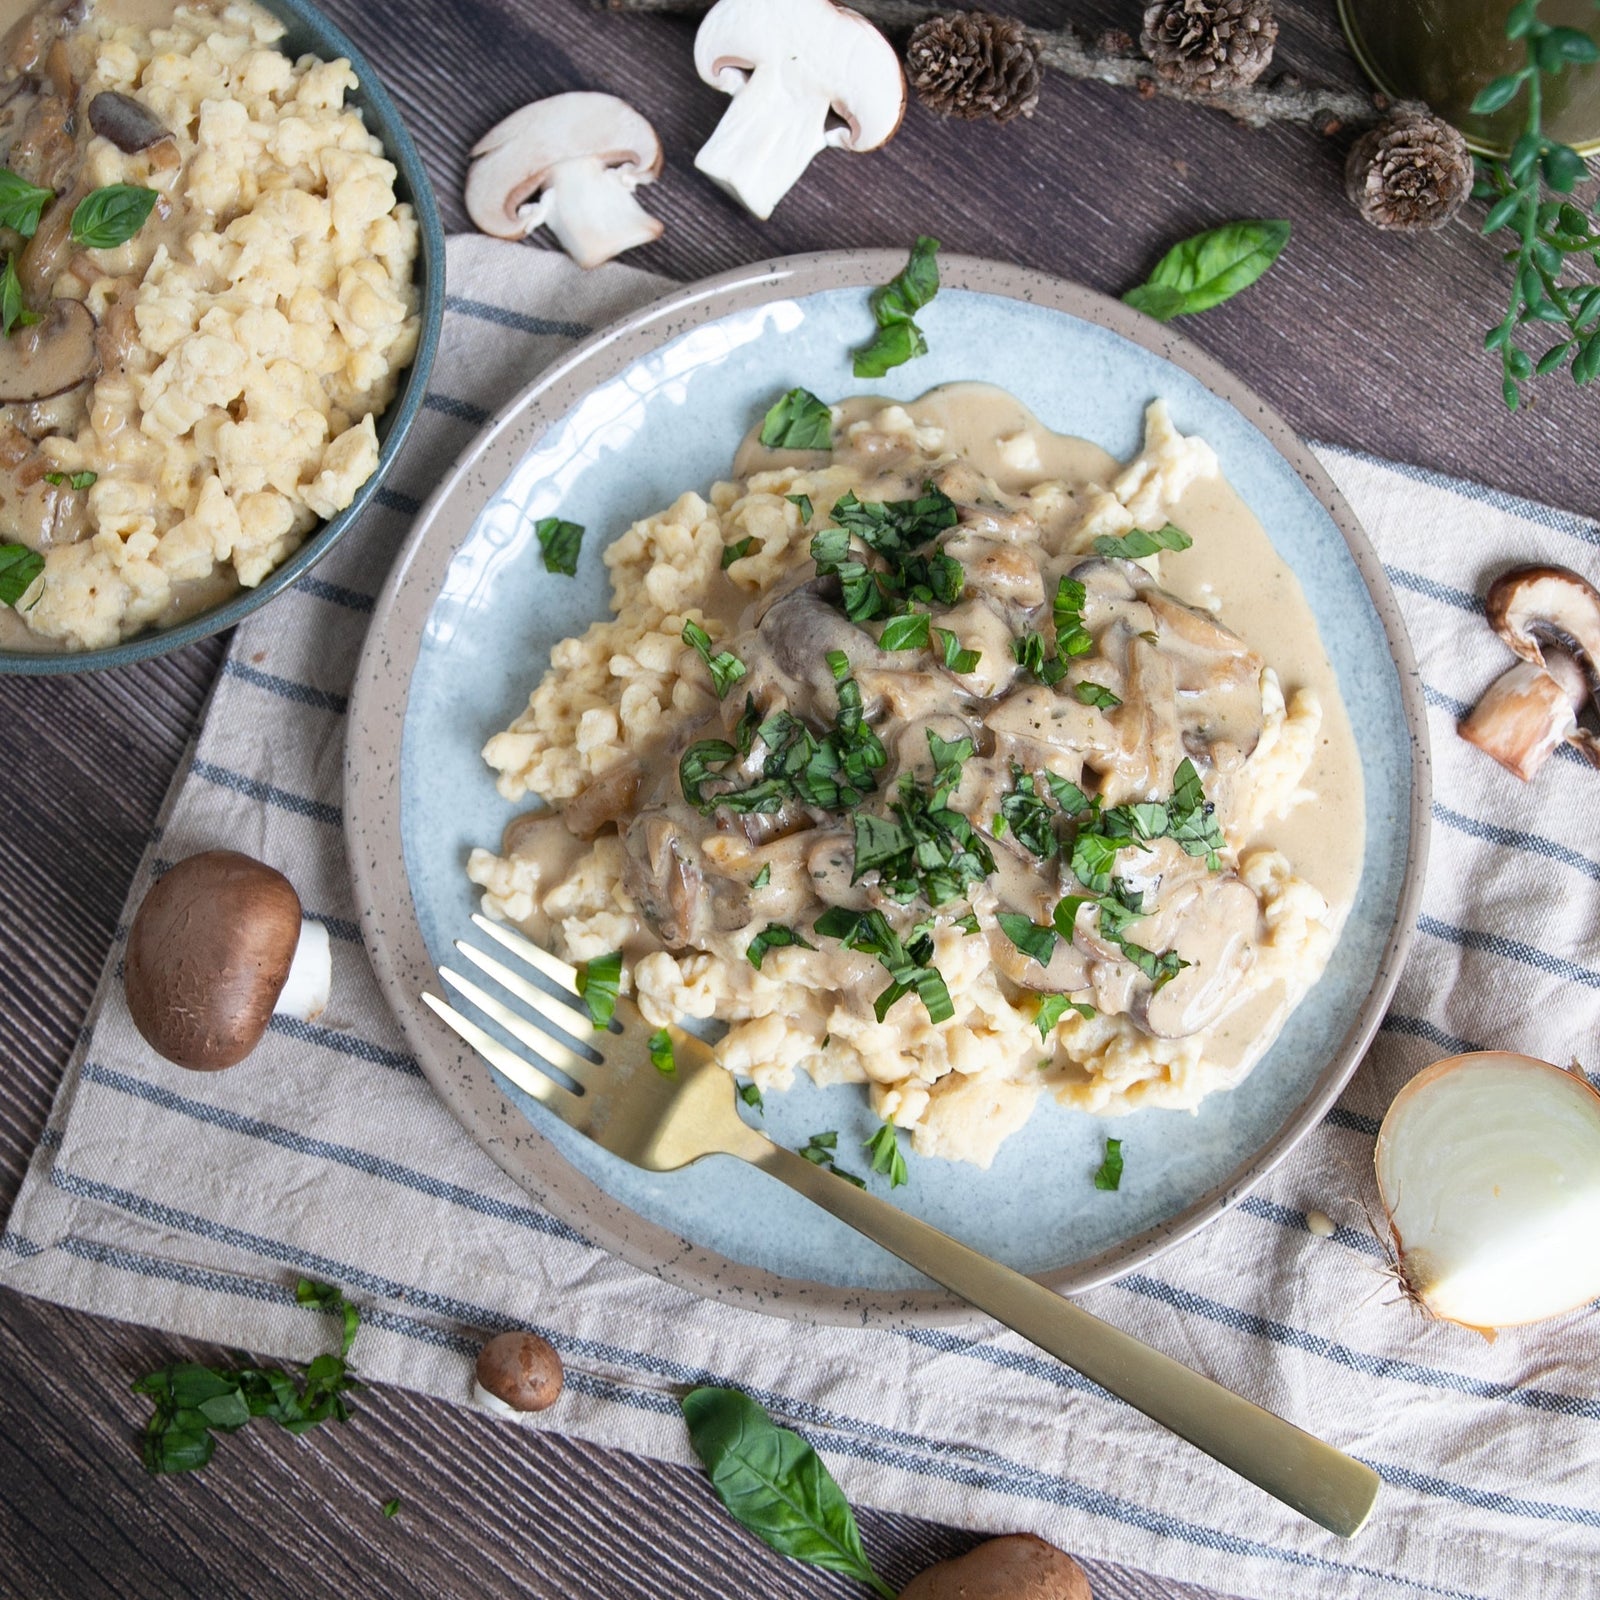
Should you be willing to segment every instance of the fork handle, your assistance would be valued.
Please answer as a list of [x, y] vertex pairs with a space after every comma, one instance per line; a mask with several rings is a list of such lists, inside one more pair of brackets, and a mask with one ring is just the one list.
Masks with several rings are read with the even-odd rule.
[[1299, 1428], [1097, 1318], [1060, 1295], [779, 1146], [764, 1142], [767, 1149], [746, 1155], [758, 1167], [1251, 1482], [1330, 1531], [1348, 1539], [1360, 1529], [1372, 1508], [1381, 1481], [1373, 1470]]

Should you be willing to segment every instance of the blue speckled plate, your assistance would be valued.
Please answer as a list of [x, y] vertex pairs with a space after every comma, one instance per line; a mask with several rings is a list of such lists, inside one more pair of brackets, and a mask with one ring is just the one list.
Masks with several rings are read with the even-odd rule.
[[[865, 289], [892, 276], [903, 257], [871, 252], [791, 258], [684, 289], [582, 345], [490, 424], [424, 510], [378, 604], [351, 708], [346, 823], [369, 949], [389, 998], [428, 1076], [477, 1139], [546, 1206], [628, 1260], [700, 1292], [803, 1318], [946, 1320], [970, 1313], [902, 1264], [755, 1170], [722, 1156], [666, 1176], [637, 1171], [587, 1143], [495, 1076], [415, 1001], [476, 907], [463, 867], [471, 846], [495, 843], [516, 809], [500, 799], [478, 750], [521, 709], [555, 642], [606, 613], [600, 546], [636, 518], [726, 474], [737, 442], [779, 389], [798, 383], [832, 399], [867, 390], [908, 399], [949, 380], [988, 380], [1015, 392], [1050, 428], [1091, 438], [1121, 457], [1137, 450], [1147, 400], [1165, 395], [1180, 429], [1203, 435], [1304, 586], [1362, 741], [1369, 826], [1361, 890], [1329, 969], [1241, 1088], [1208, 1099], [1197, 1114], [1143, 1111], [1113, 1125], [1132, 1157], [1116, 1194], [1090, 1184], [1109, 1124], [1044, 1103], [988, 1170], [922, 1160], [893, 1200], [987, 1253], [1064, 1290], [1079, 1290], [1123, 1271], [1209, 1220], [1275, 1163], [1333, 1102], [1382, 1016], [1412, 924], [1426, 842], [1428, 787], [1423, 714], [1412, 655], [1377, 560], [1338, 493], [1278, 416], [1177, 335], [1110, 300], [1039, 274], [961, 257], [941, 262], [946, 287], [920, 318], [932, 353], [869, 385], [851, 377], [848, 353], [867, 332]], [[848, 1150], [874, 1127], [860, 1087], [801, 1088], [767, 1098], [766, 1130], [791, 1145], [833, 1127]], [[555, 512], [590, 529], [576, 580], [544, 572], [532, 524]]]

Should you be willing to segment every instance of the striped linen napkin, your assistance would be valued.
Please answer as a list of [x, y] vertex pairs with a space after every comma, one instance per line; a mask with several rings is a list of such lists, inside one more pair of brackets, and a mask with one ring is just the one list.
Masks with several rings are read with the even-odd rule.
[[[1508, 662], [1478, 615], [1487, 575], [1517, 559], [1600, 566], [1596, 523], [1336, 449], [1319, 452], [1383, 555], [1405, 611], [1427, 686], [1437, 767], [1435, 852], [1415, 950], [1378, 1043], [1335, 1111], [1251, 1196], [1184, 1246], [1084, 1299], [1092, 1310], [1372, 1463], [1387, 1483], [1372, 1525], [1347, 1545], [1287, 1512], [1014, 1336], [999, 1331], [806, 1329], [694, 1298], [603, 1254], [531, 1202], [452, 1121], [407, 1053], [363, 956], [340, 831], [344, 707], [373, 599], [417, 505], [485, 418], [575, 338], [670, 287], [624, 267], [582, 276], [561, 258], [475, 238], [449, 244], [450, 311], [432, 396], [396, 474], [364, 522], [308, 578], [238, 630], [192, 758], [180, 772], [131, 894], [135, 904], [168, 861], [223, 843], [283, 865], [334, 938], [336, 1015], [316, 1027], [278, 1021], [251, 1064], [223, 1075], [190, 1075], [155, 1058], [130, 1027], [118, 980], [122, 933], [0, 1248], [0, 1281], [60, 1303], [281, 1357], [306, 1358], [326, 1340], [324, 1321], [292, 1303], [299, 1274], [339, 1282], [364, 1306], [356, 1360], [364, 1375], [464, 1401], [481, 1339], [532, 1319], [568, 1363], [569, 1389], [556, 1409], [527, 1423], [679, 1462], [690, 1459], [674, 1397], [696, 1382], [737, 1384], [815, 1441], [855, 1500], [983, 1530], [1033, 1529], [1071, 1550], [1262, 1600], [1343, 1600], [1352, 1595], [1599, 1597], [1600, 1321], [1590, 1312], [1486, 1342], [1399, 1304], [1367, 1212], [1377, 1120], [1401, 1082], [1438, 1055], [1493, 1044], [1565, 1062], [1600, 1032], [1600, 851], [1589, 824], [1591, 775], [1558, 758], [1525, 787], [1455, 738], [1454, 721]], [[1312, 1208], [1339, 1223], [1330, 1239], [1307, 1230]]]

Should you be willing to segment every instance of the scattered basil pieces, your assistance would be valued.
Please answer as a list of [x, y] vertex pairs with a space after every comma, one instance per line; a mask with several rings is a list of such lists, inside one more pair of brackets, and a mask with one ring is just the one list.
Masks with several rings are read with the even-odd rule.
[[1011, 912], [999, 912], [996, 917], [997, 924], [1016, 948], [1042, 966], [1048, 966], [1054, 952], [1057, 936], [1054, 927], [1040, 927], [1023, 914]]
[[142, 1436], [141, 1453], [146, 1470], [153, 1475], [195, 1470], [209, 1462], [215, 1447], [214, 1432], [233, 1432], [257, 1416], [276, 1422], [295, 1435], [327, 1420], [348, 1421], [346, 1393], [363, 1387], [351, 1377], [345, 1361], [359, 1325], [359, 1314], [336, 1287], [301, 1278], [296, 1289], [296, 1301], [339, 1315], [343, 1326], [340, 1353], [317, 1356], [298, 1379], [282, 1368], [244, 1365], [214, 1370], [192, 1362], [178, 1362], [148, 1374], [132, 1384], [133, 1392], [151, 1397], [155, 1408]]
[[89, 470], [68, 475], [57, 471], [44, 474], [44, 481], [55, 486], [69, 485], [72, 489], [81, 491], [93, 485], [97, 480], [97, 473]]
[[1094, 549], [1097, 555], [1110, 558], [1140, 559], [1160, 551], [1181, 551], [1192, 547], [1192, 538], [1174, 525], [1170, 523], [1155, 531], [1135, 529], [1125, 536], [1100, 536], [1094, 542]]
[[797, 507], [802, 524], [809, 524], [813, 518], [814, 510], [812, 502], [807, 494], [789, 494], [784, 497]]
[[764, 1113], [764, 1102], [762, 1094], [758, 1086], [752, 1080], [740, 1086], [738, 1092], [743, 1102], [760, 1112]]
[[807, 389], [797, 387], [784, 394], [766, 413], [759, 437], [764, 447], [800, 450], [829, 450], [832, 446], [832, 419], [830, 407]]
[[1094, 1175], [1094, 1185], [1098, 1190], [1113, 1191], [1118, 1190], [1123, 1170], [1122, 1141], [1108, 1137], [1105, 1142], [1105, 1151], [1102, 1163]]
[[70, 224], [71, 238], [85, 248], [113, 248], [124, 243], [138, 232], [148, 218], [158, 198], [157, 190], [126, 184], [115, 184], [91, 191], [75, 207]]
[[886, 1121], [865, 1144], [871, 1155], [873, 1172], [888, 1176], [891, 1189], [907, 1184], [909, 1180], [907, 1166], [897, 1139], [897, 1130], [894, 1124]]
[[879, 648], [886, 651], [899, 651], [927, 647], [930, 635], [930, 619], [928, 613], [922, 612], [891, 618], [885, 625], [878, 639]]
[[0, 167], [0, 226], [10, 227], [25, 238], [31, 238], [37, 229], [44, 205], [53, 198], [54, 190], [34, 186], [9, 169]]
[[[1043, 1040], [1048, 1043], [1057, 1025], [1069, 1009], [1088, 1019], [1093, 1019], [1097, 1014], [1094, 1007], [1086, 1003], [1075, 1001], [1065, 994], [1049, 994], [1041, 997], [1036, 1018], [1036, 1025]], [[1053, 1063], [1045, 1062], [1040, 1066], [1047, 1067]]]
[[1287, 221], [1246, 220], [1227, 224], [1179, 242], [1162, 258], [1146, 282], [1123, 295], [1124, 302], [1164, 323], [1176, 316], [1196, 314], [1222, 303], [1255, 282], [1278, 258], [1289, 240], [1292, 225]]
[[723, 551], [720, 562], [721, 569], [725, 571], [735, 562], [748, 554], [754, 543], [753, 536], [746, 536], [726, 546]]
[[713, 652], [712, 642], [707, 632], [691, 620], [686, 620], [681, 635], [682, 641], [696, 650], [707, 665], [717, 697], [722, 698], [735, 683], [746, 676], [747, 668], [739, 658], [727, 651]]
[[796, 947], [811, 950], [816, 948], [793, 929], [783, 925], [770, 923], [756, 934], [747, 947], [747, 958], [755, 968], [760, 969], [765, 955], [771, 948]]
[[[836, 526], [819, 531], [812, 539], [810, 551], [819, 575], [839, 577], [845, 614], [856, 623], [906, 613], [911, 603], [954, 605], [964, 585], [964, 571], [959, 561], [941, 550], [928, 555], [920, 549], [941, 532], [956, 525], [959, 516], [953, 501], [930, 481], [919, 498], [887, 502], [863, 502], [851, 491], [839, 497], [830, 512]], [[884, 570], [872, 570], [852, 551], [852, 535], [858, 537], [887, 563]]]
[[931, 935], [925, 931], [916, 933], [909, 943], [902, 942], [879, 910], [859, 912], [836, 906], [826, 909], [813, 925], [819, 936], [837, 938], [848, 948], [876, 955], [891, 977], [891, 984], [874, 999], [874, 1011], [880, 1023], [891, 1007], [906, 994], [916, 992], [933, 1024], [949, 1020], [955, 1012], [945, 983], [937, 969], [928, 964], [934, 950]]
[[751, 884], [752, 889], [759, 890], [765, 888], [770, 883], [771, 875], [771, 869], [770, 864], [764, 864], [754, 879]]
[[622, 952], [616, 951], [577, 965], [576, 991], [584, 1001], [591, 1020], [599, 1028], [607, 1028], [613, 1017], [620, 989]]
[[792, 1431], [778, 1427], [761, 1407], [740, 1392], [724, 1388], [701, 1388], [691, 1391], [681, 1402], [692, 1446], [709, 1473], [715, 1491], [738, 1523], [778, 1553], [855, 1579], [871, 1587], [884, 1600], [894, 1600], [895, 1591], [876, 1574], [864, 1552], [855, 1519], [841, 1490], [812, 1447]]
[[854, 354], [853, 373], [857, 378], [875, 378], [927, 351], [926, 339], [914, 319], [917, 312], [934, 298], [940, 285], [936, 256], [941, 242], [928, 236], [919, 236], [913, 245], [906, 267], [894, 279], [872, 291], [869, 302], [878, 330], [871, 342]]
[[575, 575], [580, 548], [585, 530], [582, 525], [554, 517], [546, 517], [535, 523], [535, 531], [543, 553], [544, 566], [549, 573], [571, 576]]
[[1081, 582], [1062, 575], [1052, 604], [1052, 618], [1056, 631], [1056, 655], [1063, 659], [1079, 657], [1093, 650], [1093, 639], [1082, 623], [1082, 609], [1087, 599], [1086, 586]]
[[[837, 1166], [835, 1159], [837, 1136], [835, 1130], [812, 1135], [805, 1146], [798, 1153], [802, 1158], [814, 1165], [822, 1167], [858, 1188], [865, 1188], [865, 1182], [858, 1176]], [[824, 1046], [829, 1041], [825, 1037]]]
[[669, 1030], [663, 1027], [652, 1034], [648, 1042], [649, 1057], [656, 1070], [664, 1075], [672, 1075], [676, 1068], [673, 1042]]
[[1021, 666], [1045, 686], [1053, 686], [1061, 681], [1068, 669], [1065, 662], [1058, 657], [1047, 654], [1047, 642], [1043, 635], [1030, 631], [1012, 640], [1013, 656]]
[[934, 627], [932, 631], [938, 652], [946, 669], [958, 675], [973, 673], [981, 661], [981, 651], [961, 647], [959, 637], [950, 630]]
[[40, 316], [26, 308], [20, 283], [16, 273], [14, 259], [9, 257], [0, 273], [0, 336], [9, 337], [15, 327], [33, 325], [40, 321]]
[[397, 1496], [383, 1503], [381, 1508], [382, 1514], [386, 1519], [392, 1519], [397, 1515], [401, 1507], [401, 1501]]
[[0, 548], [0, 603], [15, 607], [44, 569], [46, 560], [42, 553], [20, 544], [2, 544]]
[[1121, 698], [1105, 687], [1096, 683], [1085, 681], [1074, 685], [1074, 696], [1083, 704], [1102, 709], [1112, 709], [1122, 704]]

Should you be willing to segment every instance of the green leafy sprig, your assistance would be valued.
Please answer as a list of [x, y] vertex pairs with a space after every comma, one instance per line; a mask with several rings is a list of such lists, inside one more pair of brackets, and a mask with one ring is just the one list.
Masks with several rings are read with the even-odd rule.
[[[1487, 237], [1506, 231], [1512, 238], [1504, 257], [1513, 267], [1507, 314], [1485, 334], [1485, 348], [1500, 353], [1503, 402], [1514, 412], [1522, 402], [1521, 383], [1569, 365], [1574, 383], [1587, 385], [1600, 371], [1600, 284], [1563, 282], [1569, 259], [1584, 256], [1600, 264], [1600, 235], [1583, 209], [1565, 198], [1588, 174], [1584, 159], [1571, 147], [1548, 138], [1543, 129], [1543, 79], [1557, 77], [1570, 66], [1600, 62], [1600, 46], [1576, 28], [1550, 26], [1537, 19], [1538, 0], [1521, 0], [1509, 10], [1506, 37], [1524, 44], [1527, 59], [1520, 69], [1491, 81], [1474, 99], [1471, 111], [1486, 116], [1525, 96], [1523, 128], [1505, 161], [1480, 162], [1474, 196], [1491, 202], [1481, 230]], [[1542, 328], [1556, 336], [1536, 359], [1518, 341], [1518, 334]]]
[[778, 1427], [761, 1407], [739, 1391], [723, 1388], [697, 1388], [681, 1401], [693, 1448], [709, 1472], [713, 1488], [737, 1522], [777, 1553], [857, 1579], [886, 1600], [894, 1600], [895, 1590], [874, 1571], [864, 1551], [853, 1512], [838, 1485], [811, 1445], [793, 1431]]
[[348, 1421], [347, 1393], [364, 1387], [352, 1378], [345, 1360], [358, 1330], [360, 1315], [335, 1286], [301, 1278], [295, 1291], [298, 1304], [316, 1307], [341, 1318], [342, 1334], [339, 1352], [320, 1355], [307, 1365], [299, 1378], [281, 1368], [246, 1365], [215, 1369], [191, 1362], [175, 1363], [143, 1376], [132, 1385], [133, 1392], [150, 1396], [156, 1407], [142, 1435], [141, 1451], [145, 1469], [153, 1475], [196, 1470], [212, 1459], [216, 1433], [233, 1433], [256, 1417], [275, 1422], [296, 1435], [329, 1420]]

